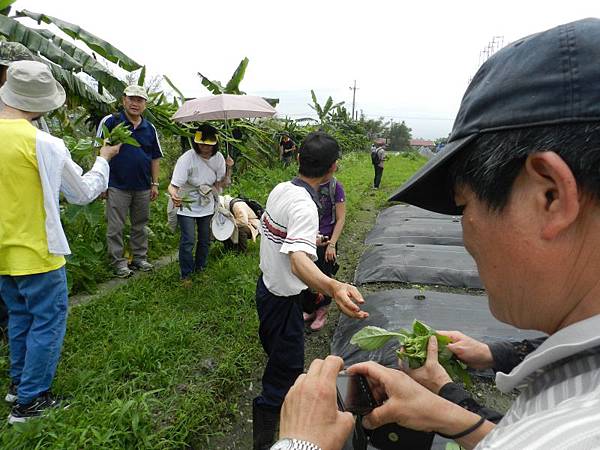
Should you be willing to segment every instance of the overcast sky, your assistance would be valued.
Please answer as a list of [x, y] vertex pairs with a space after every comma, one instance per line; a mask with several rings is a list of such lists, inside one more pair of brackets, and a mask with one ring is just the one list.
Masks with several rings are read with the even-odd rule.
[[[226, 82], [242, 59], [247, 56], [250, 61], [241, 89], [248, 93], [280, 98], [279, 115], [296, 118], [310, 116], [310, 89], [314, 89], [321, 104], [330, 95], [337, 101], [345, 101], [349, 111], [352, 106], [351, 86], [356, 79], [356, 108], [370, 118], [384, 116], [387, 120], [404, 121], [412, 128], [414, 137], [433, 138], [448, 135], [463, 93], [482, 60], [482, 51], [499, 35], [505, 44], [519, 38], [563, 23], [587, 17], [600, 17], [600, 1], [566, 0], [445, 1], [429, 0], [412, 1], [266, 0], [247, 1], [235, 0], [214, 2], [173, 0], [167, 2], [147, 1], [18, 0], [13, 7], [48, 14], [76, 24], [110, 42], [141, 64], [146, 64], [149, 74], [165, 74], [189, 97], [208, 95], [196, 74], [198, 70], [210, 78]], [[30, 19], [22, 19], [23, 23], [34, 24]]]

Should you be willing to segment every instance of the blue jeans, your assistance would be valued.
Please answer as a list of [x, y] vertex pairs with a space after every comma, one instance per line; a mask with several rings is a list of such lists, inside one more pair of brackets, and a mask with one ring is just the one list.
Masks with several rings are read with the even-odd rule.
[[[202, 270], [206, 267], [209, 250], [210, 240], [210, 226], [212, 215], [201, 217], [192, 217], [177, 215], [178, 221], [181, 232], [179, 251], [179, 261], [182, 279], [189, 278], [193, 272]], [[198, 238], [196, 243], [196, 225], [198, 230]], [[193, 256], [194, 244], [196, 245], [195, 257]]]
[[66, 271], [64, 267], [45, 273], [20, 276], [0, 275], [0, 293], [7, 306], [9, 313], [8, 331], [11, 363], [10, 376], [13, 382], [18, 385], [18, 404], [28, 404], [45, 391], [49, 390], [57, 368], [66, 328], [68, 301]]

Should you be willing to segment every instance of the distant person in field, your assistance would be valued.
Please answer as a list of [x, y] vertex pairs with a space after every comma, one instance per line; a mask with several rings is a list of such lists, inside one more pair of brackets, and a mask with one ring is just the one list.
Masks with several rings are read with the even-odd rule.
[[207, 264], [211, 235], [211, 220], [218, 203], [218, 194], [231, 183], [231, 172], [234, 162], [231, 157], [225, 158], [218, 150], [218, 139], [216, 129], [207, 123], [198, 128], [194, 136], [191, 149], [187, 151], [177, 160], [168, 190], [174, 205], [178, 207], [177, 218], [181, 233], [179, 249], [179, 263], [183, 285], [187, 287], [191, 286], [193, 274], [204, 270]]
[[[154, 267], [147, 261], [148, 243], [148, 236], [146, 228], [149, 220], [150, 202], [158, 198], [159, 188], [160, 160], [163, 156], [156, 128], [143, 116], [148, 98], [147, 92], [142, 86], [130, 85], [125, 89], [122, 99], [123, 111], [106, 116], [101, 122], [97, 132], [97, 137], [103, 137], [103, 124], [109, 131], [121, 123], [125, 124], [141, 147], [137, 147], [124, 143], [120, 152], [110, 163], [111, 170], [106, 205], [108, 255], [115, 277], [126, 278], [132, 274], [132, 269], [149, 272]], [[124, 227], [128, 214], [131, 222], [130, 245], [132, 254], [131, 269], [125, 254], [123, 235]]]
[[384, 168], [384, 163], [386, 159], [386, 154], [385, 150], [386, 144], [382, 144], [377, 147], [371, 149], [371, 159], [374, 169], [374, 177], [373, 188], [378, 189], [380, 185]]
[[[338, 261], [338, 243], [344, 227], [346, 214], [345, 193], [343, 186], [332, 174], [327, 180], [319, 185], [318, 192], [321, 207], [319, 211], [319, 232], [321, 239], [317, 247], [317, 267], [328, 277], [334, 276], [339, 268]], [[310, 290], [305, 290], [303, 296], [304, 321], [310, 323], [310, 329], [315, 332], [322, 329], [326, 323], [329, 306], [331, 302], [331, 297], [318, 293], [314, 293]]]
[[49, 390], [55, 374], [65, 333], [68, 304], [68, 292], [64, 258], [70, 251], [60, 220], [59, 194], [63, 194], [67, 201], [83, 205], [92, 201], [107, 188], [109, 176], [109, 160], [119, 152], [120, 146], [102, 147], [92, 169], [83, 176], [81, 168], [71, 160], [70, 154], [63, 141], [35, 128], [32, 121], [63, 105], [66, 97], [64, 89], [54, 79], [48, 67], [43, 63], [32, 61], [19, 61], [11, 64], [7, 72], [7, 81], [0, 89], [0, 98], [3, 104], [0, 113], [0, 234], [0, 293], [9, 309], [10, 387], [5, 400], [13, 405], [7, 421], [11, 424], [27, 421], [59, 405], [59, 401]]
[[336, 162], [340, 154], [339, 144], [324, 132], [313, 132], [307, 136], [300, 148], [298, 156], [299, 175], [291, 181], [280, 183], [270, 192], [261, 221], [260, 267], [262, 273], [257, 282], [256, 297], [260, 340], [268, 358], [262, 379], [262, 392], [253, 400], [253, 449], [268, 449], [275, 439], [280, 409], [286, 394], [304, 368], [304, 327], [302, 305], [302, 292], [309, 287], [334, 299], [343, 313], [351, 317], [362, 319], [368, 316], [359, 306], [365, 301], [355, 287], [335, 280], [325, 275], [314, 263], [317, 258], [317, 236], [319, 232], [318, 195], [319, 186], [331, 178], [336, 169]]
[[297, 148], [295, 143], [288, 134], [283, 134], [279, 144], [280, 158], [284, 165], [285, 166], [289, 165], [293, 161], [294, 154]]

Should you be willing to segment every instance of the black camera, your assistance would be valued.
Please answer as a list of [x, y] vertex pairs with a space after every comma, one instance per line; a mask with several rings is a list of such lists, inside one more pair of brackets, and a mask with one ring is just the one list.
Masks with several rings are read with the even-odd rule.
[[367, 381], [365, 377], [361, 375], [354, 375], [343, 372], [338, 375], [336, 382], [338, 408], [342, 411], [348, 411], [361, 416], [365, 415], [371, 412], [378, 404], [375, 400], [372, 394]]

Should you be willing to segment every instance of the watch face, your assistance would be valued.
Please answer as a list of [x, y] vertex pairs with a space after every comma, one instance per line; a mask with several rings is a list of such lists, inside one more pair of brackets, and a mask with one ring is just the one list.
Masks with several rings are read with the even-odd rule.
[[288, 438], [284, 438], [276, 442], [271, 448], [271, 450], [288, 450], [292, 449], [293, 444], [292, 440]]

